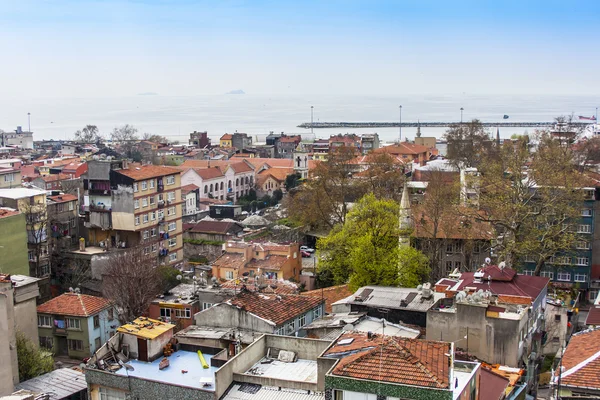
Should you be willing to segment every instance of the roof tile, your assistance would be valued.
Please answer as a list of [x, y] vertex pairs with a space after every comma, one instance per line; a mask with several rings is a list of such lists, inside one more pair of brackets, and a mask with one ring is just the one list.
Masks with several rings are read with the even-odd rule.
[[65, 293], [46, 302], [37, 307], [37, 313], [83, 317], [88, 317], [94, 315], [107, 308], [112, 304], [110, 300], [100, 297], [74, 293]]

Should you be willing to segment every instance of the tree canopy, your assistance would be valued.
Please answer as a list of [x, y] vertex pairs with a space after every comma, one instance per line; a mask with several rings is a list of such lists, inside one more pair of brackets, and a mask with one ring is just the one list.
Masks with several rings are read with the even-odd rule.
[[75, 132], [74, 135], [75, 140], [87, 143], [95, 143], [103, 139], [100, 133], [98, 127], [95, 125], [86, 125], [84, 128]]
[[444, 137], [448, 144], [447, 149], [447, 157], [454, 166], [461, 167], [476, 167], [482, 159], [482, 157], [486, 142], [490, 143], [491, 141], [489, 134], [478, 119], [474, 119], [469, 122], [451, 125], [445, 133]]
[[[417, 249], [412, 252], [399, 249], [399, 226], [398, 219], [399, 205], [393, 200], [379, 200], [372, 194], [367, 194], [357, 202], [348, 214], [344, 224], [337, 224], [328, 236], [317, 242], [317, 255], [320, 260], [318, 268], [319, 285], [349, 283], [352, 290], [365, 285], [378, 285], [391, 286], [409, 284], [420, 279], [428, 274], [427, 259]], [[403, 264], [399, 265], [401, 259]]]
[[19, 378], [21, 382], [52, 371], [54, 368], [54, 360], [51, 353], [38, 348], [21, 332], [17, 332], [16, 336], [17, 356], [18, 360]]

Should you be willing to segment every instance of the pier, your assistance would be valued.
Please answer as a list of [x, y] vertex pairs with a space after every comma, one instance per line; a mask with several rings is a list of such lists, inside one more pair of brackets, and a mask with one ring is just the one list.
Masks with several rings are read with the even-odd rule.
[[[419, 126], [424, 127], [448, 127], [452, 125], [459, 125], [460, 122], [455, 121], [453, 122], [402, 122], [401, 124], [398, 122], [323, 122], [303, 123], [297, 126], [306, 129], [343, 128], [380, 128], [415, 127]], [[482, 122], [483, 126], [488, 128], [503, 127], [547, 128], [551, 128], [555, 126], [555, 122], [510, 122], [501, 121], [497, 122]], [[583, 127], [588, 125], [593, 122], [572, 122], [571, 126]]]

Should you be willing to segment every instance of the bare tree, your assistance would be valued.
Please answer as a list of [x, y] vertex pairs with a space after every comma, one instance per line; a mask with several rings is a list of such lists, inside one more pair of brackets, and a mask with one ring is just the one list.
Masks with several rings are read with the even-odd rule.
[[33, 268], [30, 267], [31, 276], [40, 277], [46, 276], [50, 273], [49, 268], [45, 269], [49, 264], [48, 255], [48, 221], [47, 210], [44, 204], [38, 204], [32, 202], [23, 205], [21, 210], [25, 216], [29, 250], [33, 252], [33, 257], [30, 257], [30, 260], [33, 264]]
[[87, 143], [95, 143], [103, 139], [100, 133], [98, 127], [95, 125], [86, 125], [83, 129], [79, 130], [74, 133], [75, 140]]
[[459, 168], [470, 167], [476, 167], [481, 158], [486, 143], [491, 143], [490, 137], [480, 120], [475, 119], [469, 122], [451, 125], [444, 136], [448, 143], [448, 152], [447, 156], [451, 163]]
[[140, 246], [123, 251], [118, 251], [111, 255], [111, 259], [103, 274], [103, 292], [120, 310], [119, 320], [123, 323], [133, 320], [146, 312], [151, 302], [163, 289], [162, 278], [158, 268], [156, 256], [151, 254], [145, 254], [144, 248]]
[[111, 133], [111, 140], [115, 143], [119, 144], [120, 148], [122, 152], [127, 154], [130, 158], [133, 147], [134, 142], [138, 140], [137, 129], [131, 125], [126, 124], [119, 127], [115, 127]]

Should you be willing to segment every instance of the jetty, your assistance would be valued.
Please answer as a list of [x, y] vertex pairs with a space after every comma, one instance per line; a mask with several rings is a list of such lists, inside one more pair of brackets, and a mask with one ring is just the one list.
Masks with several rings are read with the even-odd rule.
[[[296, 127], [308, 129], [345, 128], [386, 128], [411, 127], [448, 127], [452, 125], [461, 125], [460, 121], [446, 122], [419, 122], [390, 122], [324, 122], [302, 123]], [[556, 122], [512, 122], [501, 121], [497, 122], [482, 122], [482, 126], [490, 128], [513, 127], [538, 128], [551, 128], [555, 126]], [[590, 124], [590, 122], [571, 122], [570, 125], [577, 127], [584, 127]]]

